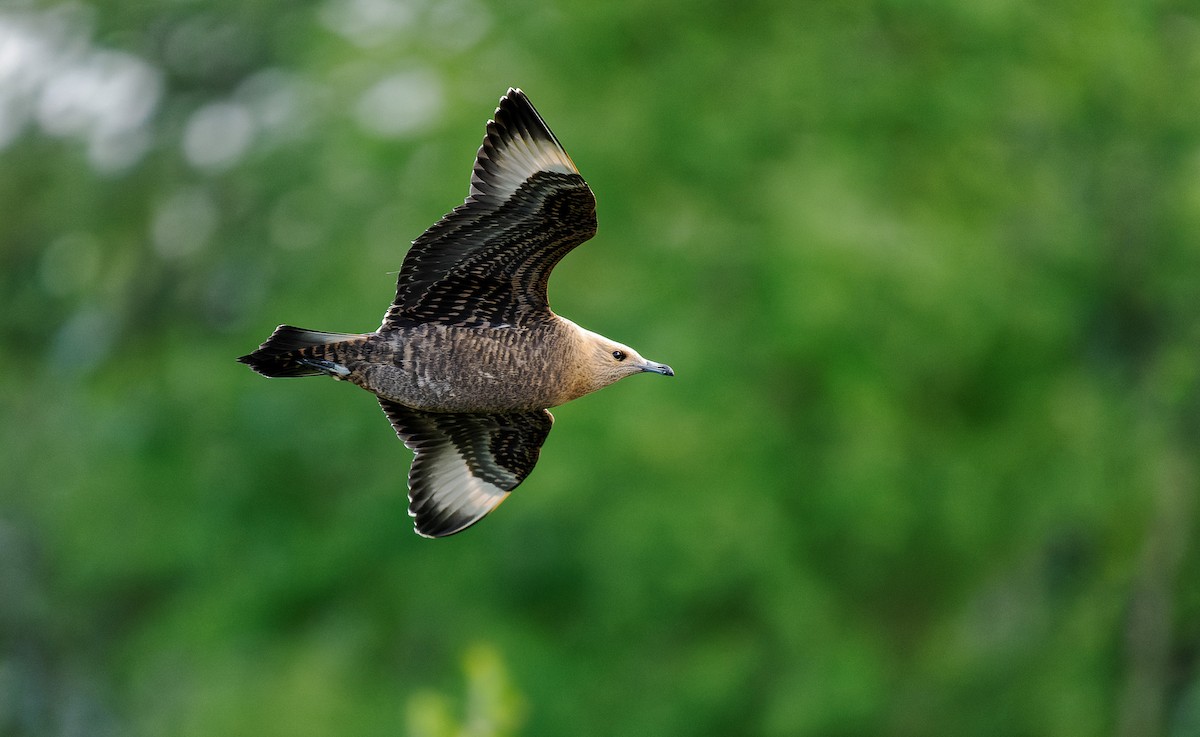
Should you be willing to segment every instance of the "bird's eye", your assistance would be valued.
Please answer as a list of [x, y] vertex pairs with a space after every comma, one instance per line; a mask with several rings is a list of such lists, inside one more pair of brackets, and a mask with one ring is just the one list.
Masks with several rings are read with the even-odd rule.
[[618, 361], [624, 361], [627, 357], [624, 351], [618, 350], [612, 352], [612, 357]]

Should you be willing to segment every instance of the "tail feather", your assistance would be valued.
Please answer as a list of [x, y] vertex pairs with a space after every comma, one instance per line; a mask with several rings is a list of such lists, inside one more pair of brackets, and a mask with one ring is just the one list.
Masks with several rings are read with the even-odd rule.
[[304, 329], [280, 324], [266, 341], [255, 351], [237, 359], [260, 374], [270, 377], [296, 377], [328, 374], [344, 376], [349, 370], [332, 360], [326, 347], [339, 343], [364, 338], [359, 334], [332, 333]]

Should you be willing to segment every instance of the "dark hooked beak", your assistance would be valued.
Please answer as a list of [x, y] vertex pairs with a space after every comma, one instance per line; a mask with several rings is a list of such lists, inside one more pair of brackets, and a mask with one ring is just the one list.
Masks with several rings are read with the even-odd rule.
[[665, 364], [647, 361], [642, 364], [641, 369], [644, 372], [652, 372], [664, 375], [665, 376], [674, 376], [675, 374], [672, 368]]

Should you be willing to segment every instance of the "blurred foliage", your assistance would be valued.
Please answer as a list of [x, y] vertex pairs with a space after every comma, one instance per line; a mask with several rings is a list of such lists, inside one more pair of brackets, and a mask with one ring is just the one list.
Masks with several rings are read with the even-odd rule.
[[469, 650], [464, 658], [464, 668], [467, 679], [467, 690], [464, 716], [460, 722], [452, 716], [452, 701], [439, 692], [418, 692], [409, 699], [408, 733], [414, 737], [503, 737], [514, 734], [514, 729], [522, 721], [523, 705], [522, 698], [511, 683], [499, 654], [492, 646], [477, 644]]
[[[0, 8], [0, 340], [7, 359], [0, 382], [0, 735], [570, 734], [575, 735], [1200, 735], [1200, 242], [1200, 17], [1184, 2], [586, 2], [582, 0], [383, 0], [45, 3], [14, 0]], [[527, 90], [598, 194], [601, 233], [557, 268], [551, 287], [555, 310], [677, 369], [676, 380], [634, 379], [561, 408], [537, 470], [505, 506], [467, 534], [436, 542], [415, 537], [404, 509], [407, 454], [368, 395], [330, 381], [268, 382], [233, 362], [282, 322], [329, 330], [372, 330], [386, 307], [407, 242], [462, 199], [484, 122], [509, 84]], [[467, 705], [449, 700], [466, 657]]]

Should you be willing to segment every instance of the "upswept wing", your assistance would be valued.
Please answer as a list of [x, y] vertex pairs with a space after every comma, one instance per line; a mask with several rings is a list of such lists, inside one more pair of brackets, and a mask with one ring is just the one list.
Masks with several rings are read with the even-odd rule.
[[409, 473], [409, 513], [415, 520], [416, 532], [427, 537], [443, 537], [462, 531], [484, 517], [502, 502], [532, 471], [553, 422], [553, 416], [546, 410], [501, 414], [459, 414], [422, 412], [379, 397], [382, 407], [400, 438], [416, 454]]
[[569, 251], [593, 236], [597, 228], [594, 196], [567, 154], [522, 91], [510, 88], [487, 125], [486, 136], [477, 154], [468, 199], [417, 238], [406, 256], [398, 278], [396, 298], [383, 321], [383, 329], [428, 322], [467, 327], [489, 327], [526, 324], [550, 318], [546, 286], [551, 270]]

